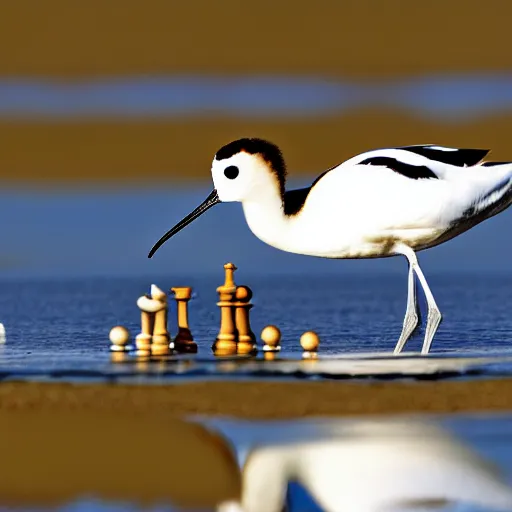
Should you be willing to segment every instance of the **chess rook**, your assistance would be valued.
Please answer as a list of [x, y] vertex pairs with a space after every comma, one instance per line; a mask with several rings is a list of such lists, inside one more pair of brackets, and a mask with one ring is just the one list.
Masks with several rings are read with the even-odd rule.
[[137, 355], [150, 355], [153, 333], [155, 317], [156, 312], [162, 309], [162, 304], [160, 301], [154, 300], [148, 295], [143, 295], [137, 301], [137, 305], [141, 312], [141, 332], [136, 337], [136, 341]]
[[170, 336], [168, 330], [168, 305], [166, 293], [157, 286], [153, 284], [151, 287], [151, 298], [157, 301], [161, 304], [161, 308], [154, 313], [154, 324], [152, 337], [151, 352], [154, 355], [165, 355], [170, 353], [172, 346], [170, 346]]
[[303, 333], [300, 339], [300, 344], [304, 351], [302, 357], [305, 359], [315, 359], [319, 356], [317, 354], [320, 341], [318, 335], [313, 331], [308, 331]]
[[237, 301], [234, 303], [235, 311], [235, 323], [238, 334], [237, 353], [245, 355], [248, 354], [253, 354], [257, 352], [256, 338], [250, 327], [249, 311], [253, 306], [250, 302], [253, 295], [252, 290], [246, 286], [238, 286], [236, 288], [235, 297]]
[[224, 264], [225, 274], [225, 281], [223, 285], [217, 288], [220, 300], [217, 304], [221, 310], [220, 329], [212, 348], [215, 353], [221, 355], [227, 355], [236, 354], [238, 335], [236, 328], [234, 301], [236, 290], [236, 286], [234, 282], [234, 271], [237, 269], [235, 265], [231, 263]]
[[197, 353], [197, 345], [193, 339], [193, 337], [189, 327], [188, 316], [188, 303], [191, 298], [192, 292], [192, 287], [172, 287], [171, 291], [174, 295], [177, 305], [177, 316], [178, 332], [174, 340], [174, 349], [180, 352]]

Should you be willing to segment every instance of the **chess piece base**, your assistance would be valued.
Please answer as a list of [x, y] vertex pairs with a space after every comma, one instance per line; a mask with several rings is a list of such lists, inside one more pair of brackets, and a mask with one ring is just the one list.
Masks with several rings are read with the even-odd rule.
[[154, 355], [167, 355], [171, 353], [171, 351], [168, 344], [157, 344], [153, 343], [151, 347], [151, 354]]
[[243, 355], [247, 355], [256, 354], [257, 352], [257, 346], [255, 342], [251, 340], [252, 341], [239, 341], [237, 345], [237, 353]]
[[110, 351], [115, 352], [128, 352], [132, 350], [134, 348], [130, 345], [111, 345], [110, 347]]
[[237, 345], [236, 341], [230, 340], [226, 340], [217, 338], [213, 345], [212, 344], [212, 349], [215, 354], [225, 354], [227, 355], [236, 354], [237, 350]]
[[232, 348], [228, 348], [224, 347], [226, 348], [221, 348], [213, 349], [214, 356], [218, 357], [222, 357], [233, 356], [237, 355], [236, 347]]
[[151, 345], [152, 337], [153, 336], [149, 335], [141, 333], [141, 334], [137, 335], [135, 344], [137, 348], [137, 349], [144, 350], [149, 350]]

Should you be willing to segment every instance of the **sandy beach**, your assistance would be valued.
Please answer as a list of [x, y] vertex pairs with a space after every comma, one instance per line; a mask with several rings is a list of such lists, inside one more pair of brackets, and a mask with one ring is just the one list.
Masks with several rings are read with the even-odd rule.
[[335, 381], [313, 382], [198, 382], [170, 385], [124, 385], [10, 382], [0, 384], [0, 411], [88, 411], [94, 415], [110, 411], [129, 411], [135, 414], [158, 413], [172, 414], [177, 417], [196, 414], [205, 414], [257, 419], [279, 419], [320, 416], [414, 413], [442, 413], [484, 411], [507, 411], [512, 409], [512, 379], [458, 381], [374, 382], [343, 382]]

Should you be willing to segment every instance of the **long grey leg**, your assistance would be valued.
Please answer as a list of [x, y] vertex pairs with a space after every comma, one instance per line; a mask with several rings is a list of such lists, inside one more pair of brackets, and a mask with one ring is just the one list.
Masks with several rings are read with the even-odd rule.
[[428, 354], [430, 350], [431, 344], [435, 334], [442, 320], [442, 316], [422, 271], [417, 262], [414, 269], [423, 288], [427, 302], [428, 308], [428, 312], [425, 336], [421, 353], [424, 354]]
[[410, 247], [400, 244], [395, 247], [397, 252], [406, 256], [410, 264], [410, 270], [413, 270], [416, 274], [424, 291], [428, 309], [427, 322], [424, 340], [421, 352], [423, 355], [429, 353], [432, 341], [442, 319], [441, 313], [436, 303], [432, 293], [424, 275], [420, 267], [415, 253]]
[[414, 331], [417, 325], [419, 320], [417, 312], [416, 295], [416, 291], [413, 267], [412, 263], [409, 260], [408, 283], [408, 287], [407, 306], [401, 334], [393, 353], [396, 355], [402, 351], [406, 343]]

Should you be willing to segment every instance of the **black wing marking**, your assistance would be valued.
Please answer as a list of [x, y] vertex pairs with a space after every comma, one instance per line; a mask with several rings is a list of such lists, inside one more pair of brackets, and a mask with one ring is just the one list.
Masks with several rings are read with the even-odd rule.
[[491, 150], [481, 149], [466, 149], [446, 148], [446, 150], [440, 149], [440, 146], [430, 145], [417, 145], [415, 146], [405, 146], [397, 148], [411, 152], [439, 162], [459, 167], [472, 166], [481, 162], [489, 152]]
[[410, 179], [438, 179], [438, 176], [429, 168], [425, 166], [416, 166], [402, 162], [394, 158], [377, 156], [369, 158], [359, 163], [359, 165], [365, 165], [384, 166]]
[[485, 167], [489, 167], [503, 165], [508, 165], [512, 163], [512, 162], [494, 162], [488, 161], [490, 162], [485, 162], [481, 164], [481, 165]]
[[290, 216], [297, 215], [301, 211], [304, 206], [307, 197], [310, 192], [312, 187], [305, 188], [287, 191], [284, 194], [283, 201], [284, 215]]

